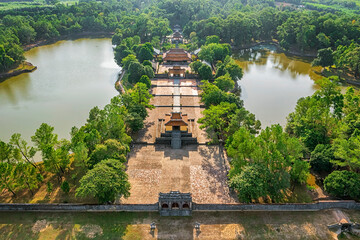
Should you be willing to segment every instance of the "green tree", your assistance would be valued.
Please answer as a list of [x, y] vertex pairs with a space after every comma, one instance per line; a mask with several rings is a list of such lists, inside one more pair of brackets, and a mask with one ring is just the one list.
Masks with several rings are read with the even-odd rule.
[[199, 73], [199, 68], [203, 65], [200, 61], [196, 60], [198, 61], [195, 61], [191, 63], [190, 64], [190, 65], [192, 72], [197, 73]]
[[214, 83], [217, 87], [223, 91], [227, 92], [233, 89], [235, 85], [235, 84], [231, 77], [227, 74], [228, 75], [221, 76], [215, 79]]
[[212, 43], [219, 44], [220, 39], [219, 36], [213, 35], [212, 36], [208, 36], [206, 37], [206, 41], [205, 45], [208, 45]]
[[151, 49], [148, 45], [143, 45], [141, 48], [138, 56], [139, 62], [143, 62], [145, 60], [152, 60], [153, 58], [153, 49], [151, 45]]
[[261, 122], [258, 120], [256, 120], [255, 115], [246, 110], [246, 109], [242, 107], [237, 109], [236, 109], [235, 113], [231, 117], [230, 123], [227, 132], [228, 130], [229, 135], [233, 135], [236, 131], [242, 127], [245, 127], [249, 132], [253, 134], [257, 134], [261, 128]]
[[4, 142], [0, 140], [0, 162], [6, 162], [10, 163], [12, 161], [13, 155], [13, 147], [11, 145]]
[[144, 60], [142, 64], [145, 66], [149, 66], [152, 67], [152, 63], [148, 60]]
[[330, 38], [323, 33], [319, 33], [316, 37], [318, 41], [320, 49], [321, 48], [326, 48], [330, 46], [331, 42]]
[[334, 64], [333, 52], [331, 48], [324, 48], [326, 49], [321, 49], [318, 51], [317, 58], [311, 63], [315, 66], [320, 66], [324, 67], [331, 66]]
[[231, 49], [229, 44], [222, 44], [214, 43], [210, 43], [210, 44], [203, 46], [202, 46], [200, 51], [198, 55], [199, 59], [204, 60], [210, 63], [214, 63], [217, 61], [224, 61], [226, 57], [230, 55], [231, 51], [229, 50]]
[[129, 55], [135, 55], [133, 51], [128, 48], [125, 44], [120, 44], [122, 45], [117, 45], [115, 49], [114, 50], [114, 58], [117, 64], [121, 66], [122, 62], [122, 60], [128, 56]]
[[310, 164], [308, 162], [301, 160], [298, 159], [294, 161], [290, 171], [291, 181], [294, 183], [304, 184], [307, 180], [309, 175]]
[[131, 83], [136, 84], [144, 73], [144, 66], [138, 62], [132, 62], [129, 66], [128, 72], [129, 72], [128, 78]]
[[231, 115], [235, 112], [236, 108], [237, 108], [235, 104], [231, 104], [227, 102], [222, 102], [218, 105], [214, 106], [210, 106], [210, 108], [203, 111], [204, 117], [200, 118], [197, 122], [201, 124], [199, 129], [205, 129], [207, 134], [214, 142], [218, 142], [220, 140], [226, 140], [228, 134], [227, 130], [231, 119]]
[[295, 108], [295, 112], [289, 114], [286, 130], [288, 133], [299, 138], [311, 152], [313, 151], [318, 144], [329, 144], [331, 139], [335, 138], [336, 134], [336, 129], [338, 128], [339, 120], [342, 116], [343, 103], [343, 96], [338, 88], [337, 83], [328, 79], [324, 79], [319, 82], [321, 89], [317, 91], [310, 97], [300, 98]]
[[[227, 139], [226, 146], [228, 155], [232, 158], [229, 176], [230, 180], [242, 173], [245, 167], [251, 165], [260, 165], [267, 169], [268, 174], [266, 174], [268, 180], [265, 179], [266, 187], [266, 193], [264, 197], [269, 196], [274, 201], [281, 199], [283, 195], [283, 191], [290, 187], [291, 180], [290, 176], [292, 175], [292, 181], [302, 182], [302, 181], [308, 173], [308, 165], [300, 163], [303, 153], [304, 148], [298, 139], [290, 137], [288, 134], [284, 133], [282, 127], [279, 125], [272, 125], [274, 126], [268, 127], [257, 136], [251, 133], [246, 128], [242, 127]], [[247, 178], [244, 174], [242, 178]]]
[[18, 190], [27, 188], [31, 193], [33, 196], [34, 194], [33, 190], [38, 188], [40, 183], [42, 179], [42, 177], [37, 171], [31, 164], [22, 162], [18, 162], [15, 167], [14, 172], [14, 181], [16, 182]]
[[134, 62], [139, 63], [135, 55], [131, 54], [129, 54], [129, 55], [122, 59], [121, 62], [122, 67], [126, 70], [129, 70], [129, 66]]
[[337, 49], [334, 54], [335, 56], [335, 62], [337, 67], [353, 72], [355, 77], [359, 77], [360, 71], [360, 45], [356, 43], [352, 42], [349, 46], [344, 46], [340, 45]]
[[212, 77], [212, 72], [211, 67], [206, 64], [203, 64], [199, 69], [198, 71], [199, 75], [202, 80], [208, 80], [212, 79], [213, 75]]
[[353, 172], [348, 171], [344, 170], [346, 171], [335, 171], [330, 174], [326, 177], [324, 181], [324, 185], [325, 191], [329, 192], [328, 193], [337, 197], [346, 198], [359, 199], [360, 197], [360, 174]]
[[332, 164], [331, 162], [334, 158], [334, 152], [331, 146], [332, 145], [328, 145], [318, 144], [315, 148], [313, 152], [311, 152], [310, 163], [312, 169], [317, 172], [320, 173], [324, 172], [327, 173], [331, 172], [332, 168]]
[[335, 159], [331, 162], [339, 166], [344, 167], [348, 167], [353, 171], [359, 171], [360, 169], [360, 134], [359, 130], [356, 130], [356, 134], [354, 134], [348, 139], [341, 139], [339, 138], [335, 139], [333, 144], [334, 154], [337, 159]]
[[0, 45], [0, 72], [2, 72], [10, 68], [15, 62], [16, 61], [12, 58], [6, 53], [3, 45]]
[[150, 79], [154, 78], [155, 76], [152, 66], [146, 65], [148, 66], [144, 66], [144, 70], [143, 75], [147, 75]]
[[206, 108], [208, 108], [212, 105], [217, 105], [227, 100], [227, 93], [219, 89], [216, 85], [212, 84], [207, 81], [203, 81], [203, 83], [201, 86], [202, 91], [200, 95], [201, 97], [201, 102], [204, 103]]
[[19, 162], [23, 158], [27, 163], [31, 164], [34, 168], [38, 168], [33, 158], [34, 157], [36, 153], [36, 149], [33, 147], [28, 146], [28, 143], [23, 139], [22, 139], [20, 134], [18, 133], [16, 133], [11, 136], [10, 141], [11, 146], [13, 146], [15, 156], [18, 156], [17, 159]]
[[146, 85], [145, 84], [140, 82], [139, 84], [138, 82], [130, 92], [132, 98], [134, 102], [143, 106], [147, 108], [152, 109], [154, 108], [154, 106], [150, 104], [150, 100], [153, 96], [150, 94], [148, 89]]
[[15, 172], [15, 168], [16, 166], [14, 164], [6, 162], [0, 162], [0, 190], [3, 191], [4, 189], [7, 190], [12, 193], [15, 198], [16, 194], [17, 189], [18, 191], [18, 186], [19, 186], [16, 180]]
[[243, 75], [241, 67], [238, 64], [237, 65], [233, 59], [225, 66], [225, 70], [229, 75], [230, 73], [231, 78], [235, 81], [239, 80], [241, 79]]
[[91, 153], [89, 161], [87, 162], [90, 168], [92, 168], [98, 163], [105, 159], [114, 159], [124, 163], [125, 161], [126, 163], [126, 159], [125, 155], [129, 152], [127, 146], [114, 139], [109, 139], [104, 142], [104, 144], [99, 144], [95, 146], [95, 150]]
[[266, 196], [267, 192], [267, 182], [269, 173], [267, 168], [262, 165], [258, 164], [253, 165], [245, 166], [242, 172], [230, 179], [229, 183], [230, 187], [231, 187], [237, 190], [238, 196], [241, 202], [248, 203], [252, 201], [260, 198]]
[[45, 170], [54, 173], [58, 174], [59, 180], [69, 166], [70, 162], [69, 152], [71, 147], [70, 143], [66, 140], [57, 141], [57, 134], [53, 133], [54, 128], [45, 123], [43, 123], [36, 131], [34, 136], [30, 137], [39, 151], [40, 150], [43, 158]]
[[149, 90], [151, 86], [151, 81], [147, 75], [143, 75], [140, 79], [139, 81], [140, 83], [144, 83], [147, 87]]
[[88, 171], [86, 175], [80, 180], [80, 186], [76, 190], [76, 197], [86, 197], [90, 196], [98, 199], [100, 203], [112, 202], [121, 195], [126, 198], [130, 196], [130, 184], [128, 180], [128, 177], [125, 171], [125, 167], [122, 163], [117, 160], [112, 159], [108, 159], [102, 161], [94, 166], [94, 168]]

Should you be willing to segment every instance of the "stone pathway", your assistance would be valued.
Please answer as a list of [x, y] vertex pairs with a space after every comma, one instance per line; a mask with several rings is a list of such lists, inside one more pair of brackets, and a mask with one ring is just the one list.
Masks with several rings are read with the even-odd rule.
[[180, 81], [181, 80], [177, 79], [172, 80], [174, 81], [173, 83], [174, 87], [172, 88], [174, 88], [173, 93], [174, 93], [173, 100], [173, 112], [181, 112], [180, 107], [180, 97], [181, 99], [180, 93], [180, 89], [179, 84], [180, 86]]

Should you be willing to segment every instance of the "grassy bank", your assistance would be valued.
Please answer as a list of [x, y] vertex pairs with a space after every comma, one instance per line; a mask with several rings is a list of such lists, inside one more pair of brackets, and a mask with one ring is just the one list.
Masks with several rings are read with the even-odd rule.
[[[18, 212], [12, 213], [0, 212], [0, 239], [87, 239], [91, 238], [98, 239], [293, 239], [337, 239], [336, 234], [327, 229], [327, 224], [336, 223], [333, 210], [314, 212], [254, 212], [220, 213], [193, 213], [193, 217], [181, 217], [160, 218], [157, 213], [44, 213]], [[353, 221], [360, 221], [360, 211], [343, 211]], [[342, 239], [360, 239], [355, 235], [345, 234]], [[150, 232], [150, 222], [155, 222], [157, 227], [154, 232]], [[199, 222], [201, 226], [198, 232], [194, 229], [195, 222]]]

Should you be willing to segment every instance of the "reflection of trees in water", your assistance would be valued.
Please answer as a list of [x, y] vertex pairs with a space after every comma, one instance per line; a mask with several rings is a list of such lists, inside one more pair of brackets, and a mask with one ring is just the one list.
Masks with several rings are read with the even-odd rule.
[[321, 76], [313, 72], [315, 71], [320, 71], [321, 68], [316, 68], [312, 67], [308, 60], [299, 58], [286, 56], [284, 53], [278, 53], [272, 49], [268, 49], [263, 47], [254, 48], [239, 50], [234, 56], [238, 64], [243, 68], [244, 72], [249, 72], [249, 66], [253, 64], [260, 66], [271, 64], [271, 66], [283, 72], [288, 71], [292, 79], [296, 79], [300, 75], [309, 75], [312, 80], [317, 80], [321, 78]]
[[274, 53], [271, 60], [275, 67], [283, 71], [288, 70], [296, 77], [296, 75], [307, 75], [311, 69], [311, 65], [308, 63], [287, 57], [284, 53]]
[[17, 76], [16, 76], [6, 80], [2, 83], [0, 83], [0, 106], [3, 104], [7, 104], [6, 102], [8, 101], [13, 105], [19, 104], [18, 103], [21, 98], [28, 98], [30, 90], [31, 84], [29, 73], [27, 73]]
[[243, 69], [246, 73], [249, 69], [249, 65], [256, 63], [256, 65], [266, 65], [268, 57], [270, 53], [268, 50], [264, 49], [254, 50], [256, 49], [245, 49], [241, 50], [235, 55], [235, 59], [236, 59], [238, 63]]
[[265, 60], [269, 54], [269, 51], [265, 49], [253, 50], [255, 49], [242, 49], [244, 50], [240, 50], [238, 54], [235, 55], [236, 57], [239, 61], [258, 62], [263, 62], [264, 58]]

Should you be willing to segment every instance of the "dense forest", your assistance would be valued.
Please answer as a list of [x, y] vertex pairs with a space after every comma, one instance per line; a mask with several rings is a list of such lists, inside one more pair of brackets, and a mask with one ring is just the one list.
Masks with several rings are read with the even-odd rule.
[[205, 0], [191, 1], [150, 1], [146, 2], [128, 1], [115, 2], [111, 1], [97, 2], [93, 1], [83, 2], [67, 7], [60, 3], [50, 8], [28, 9], [23, 11], [11, 10], [0, 12], [1, 17], [0, 32], [0, 49], [1, 56], [0, 71], [5, 71], [24, 60], [22, 46], [42, 40], [58, 39], [60, 36], [99, 32], [115, 33], [118, 43], [121, 39], [138, 35], [142, 43], [149, 42], [156, 44], [161, 41], [164, 36], [170, 33], [170, 25], [178, 23], [184, 27], [184, 33], [191, 41], [189, 49], [194, 50], [204, 44], [207, 36], [214, 35], [220, 36], [221, 43], [228, 43], [234, 46], [240, 46], [260, 40], [271, 40], [276, 39], [284, 49], [293, 49], [298, 52], [309, 51], [330, 47], [334, 50], [341, 45], [348, 45], [353, 41], [359, 44], [360, 28], [360, 15], [348, 14], [342, 12], [334, 13], [314, 11], [275, 8], [273, 1], [253, 1], [245, 2]]
[[[80, 197], [93, 196], [103, 203], [114, 200], [119, 193], [128, 197], [130, 188], [124, 166], [131, 141], [130, 135], [144, 127], [144, 120], [147, 116], [147, 109], [151, 109], [149, 90], [154, 73], [151, 66], [154, 48], [166, 49], [172, 46], [164, 41], [164, 37], [172, 32], [171, 25], [180, 24], [188, 41], [183, 47], [190, 51], [201, 48], [197, 58], [209, 62], [214, 68], [195, 60], [191, 65], [192, 71], [200, 76], [202, 83], [201, 101], [206, 107], [199, 122], [214, 143], [224, 144], [228, 154], [232, 158], [229, 176], [229, 186], [236, 190], [242, 202], [258, 201], [261, 197], [264, 201], [276, 202], [281, 200], [287, 189], [306, 182], [309, 172], [313, 171], [324, 177], [324, 187], [327, 192], [338, 197], [360, 199], [359, 133], [360, 127], [359, 97], [351, 87], [344, 95], [339, 89], [337, 76], [319, 82], [320, 88], [314, 95], [299, 100], [294, 112], [289, 115], [286, 129], [276, 124], [263, 130], [257, 118], [245, 109], [239, 95], [241, 91], [237, 85], [243, 74], [242, 70], [231, 57], [232, 49], [247, 46], [262, 41], [271, 41], [278, 44], [282, 49], [300, 54], [316, 53], [315, 65], [340, 68], [358, 78], [360, 70], [360, 15], [353, 11], [345, 11], [322, 8], [314, 3], [304, 3], [312, 8], [288, 7], [276, 7], [275, 1], [267, 0], [230, 1], [223, 0], [129, 1], [82, 1], [70, 6], [58, 3], [48, 7], [28, 8], [21, 10], [8, 10], [0, 12], [0, 72], [8, 71], [24, 60], [24, 46], [42, 41], [55, 41], [63, 37], [100, 33], [113, 34], [114, 54], [116, 62], [126, 70], [127, 92], [112, 99], [104, 109], [92, 108], [85, 126], [71, 129], [71, 140], [58, 140], [53, 127], [43, 123], [31, 139], [33, 148], [18, 134], [14, 134], [8, 143], [0, 141], [0, 190], [6, 189], [15, 196], [17, 192], [27, 188], [31, 192], [44, 182], [44, 175], [50, 173], [57, 177], [63, 191], [69, 192], [69, 182], [63, 179], [66, 172], [76, 168], [75, 178], [79, 183], [75, 194]], [[43, 163], [39, 164], [32, 160], [37, 151], [42, 155]], [[343, 7], [354, 6], [351, 1]], [[48, 183], [48, 190], [52, 191], [52, 185]]]

